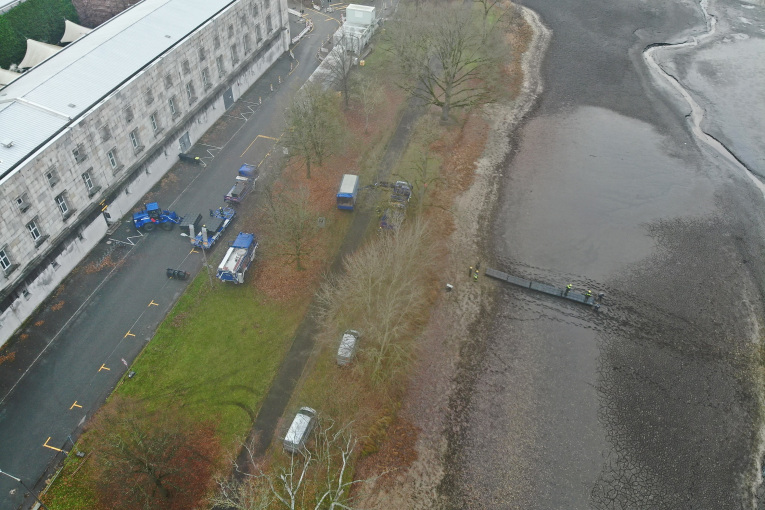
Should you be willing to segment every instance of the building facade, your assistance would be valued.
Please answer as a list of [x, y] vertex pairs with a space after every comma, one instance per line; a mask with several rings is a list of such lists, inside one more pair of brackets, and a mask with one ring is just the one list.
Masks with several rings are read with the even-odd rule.
[[107, 232], [110, 222], [119, 221], [135, 204], [207, 130], [289, 47], [289, 29], [286, 0], [144, 0], [43, 62], [0, 91], [0, 344], [4, 343]]

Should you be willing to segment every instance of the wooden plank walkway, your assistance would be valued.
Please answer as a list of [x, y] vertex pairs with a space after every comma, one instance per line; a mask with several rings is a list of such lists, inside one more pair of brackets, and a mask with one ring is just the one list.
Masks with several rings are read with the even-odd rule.
[[559, 288], [542, 283], [536, 282], [508, 274], [488, 267], [485, 271], [486, 276], [507, 282], [520, 287], [530, 289], [539, 292], [569, 300], [590, 306], [595, 305], [595, 296], [588, 297], [581, 293], [570, 291], [566, 293], [564, 288]]

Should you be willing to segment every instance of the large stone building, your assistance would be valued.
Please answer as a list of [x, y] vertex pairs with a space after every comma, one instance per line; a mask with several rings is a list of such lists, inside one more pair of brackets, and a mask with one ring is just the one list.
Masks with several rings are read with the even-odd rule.
[[268, 67], [287, 50], [290, 41], [286, 0], [144, 0], [27, 72], [0, 91], [0, 344], [4, 343], [32, 312], [103, 237], [112, 221], [119, 221], [177, 160]]

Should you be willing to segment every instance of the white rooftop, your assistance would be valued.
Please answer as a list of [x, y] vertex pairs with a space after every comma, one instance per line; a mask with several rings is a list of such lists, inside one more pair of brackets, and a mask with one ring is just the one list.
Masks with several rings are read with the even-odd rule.
[[12, 147], [0, 146], [0, 181], [5, 177], [10, 169], [23, 160], [73, 120], [80, 116], [134, 75], [235, 0], [144, 0], [79, 39], [48, 59], [25, 73], [0, 91], [0, 140], [12, 140]]

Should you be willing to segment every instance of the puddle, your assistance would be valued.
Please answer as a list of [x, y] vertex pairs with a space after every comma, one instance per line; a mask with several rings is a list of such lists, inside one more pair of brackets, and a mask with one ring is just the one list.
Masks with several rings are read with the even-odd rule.
[[521, 150], [514, 160], [511, 174], [500, 201], [504, 206], [498, 217], [506, 218], [499, 233], [503, 244], [496, 250], [514, 261], [557, 272], [580, 274], [589, 278], [602, 279], [624, 267], [647, 257], [652, 252], [653, 242], [646, 234], [645, 225], [660, 218], [705, 214], [712, 190], [706, 179], [700, 178], [700, 173], [681, 158], [684, 147], [674, 147], [671, 141], [657, 133], [650, 125], [601, 108], [583, 107], [569, 113], [535, 118], [524, 129]]

